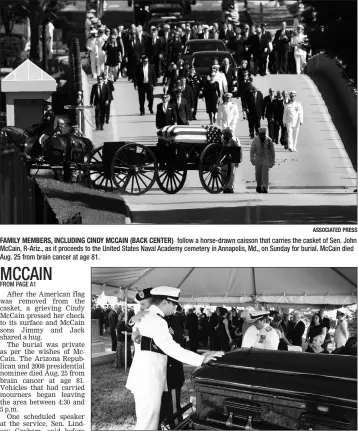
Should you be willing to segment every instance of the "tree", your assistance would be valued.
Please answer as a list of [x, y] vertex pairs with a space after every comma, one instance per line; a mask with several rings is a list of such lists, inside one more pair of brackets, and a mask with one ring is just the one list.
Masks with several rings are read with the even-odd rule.
[[6, 0], [2, 2], [1, 9], [1, 14], [6, 33], [10, 34], [12, 30], [14, 22], [24, 20], [27, 16], [30, 20], [31, 38], [30, 59], [34, 61], [38, 61], [40, 57], [39, 48], [39, 42], [40, 38], [39, 31], [39, 26], [50, 20], [56, 21], [57, 18], [56, 13], [60, 11], [65, 6], [71, 2], [71, 0], [14, 0], [10, 1]]

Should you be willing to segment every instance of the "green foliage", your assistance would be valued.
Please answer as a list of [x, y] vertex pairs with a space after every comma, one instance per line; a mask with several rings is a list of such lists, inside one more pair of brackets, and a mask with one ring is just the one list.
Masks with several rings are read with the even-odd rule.
[[21, 61], [22, 42], [21, 38], [17, 37], [7, 36], [3, 36], [5, 37], [0, 38], [0, 50], [1, 54], [0, 59], [0, 65], [3, 67], [10, 67], [17, 66]]

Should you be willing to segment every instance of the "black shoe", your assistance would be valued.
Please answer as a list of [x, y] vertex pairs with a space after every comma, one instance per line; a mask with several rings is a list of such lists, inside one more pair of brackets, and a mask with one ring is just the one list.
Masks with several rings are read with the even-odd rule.
[[109, 121], [108, 120], [104, 123], [109, 124]]
[[96, 127], [96, 131], [100, 130], [100, 128], [98, 127]]
[[223, 190], [223, 193], [226, 194], [233, 194], [234, 192], [234, 190], [232, 189], [227, 188]]
[[266, 187], [263, 187], [262, 189], [262, 193], [268, 193], [268, 191]]
[[256, 187], [256, 191], [257, 193], [261, 193], [261, 187], [257, 186], [259, 187]]
[[254, 135], [252, 134], [250, 134], [250, 138], [253, 139], [254, 137]]
[[195, 116], [191, 119], [194, 121], [197, 121], [197, 118]]
[[101, 131], [105, 130], [104, 129], [103, 124], [100, 128]]
[[141, 116], [145, 115], [145, 113], [143, 112], [141, 112], [140, 115]]
[[152, 109], [148, 110], [150, 111], [150, 114], [154, 114], [153, 110]]

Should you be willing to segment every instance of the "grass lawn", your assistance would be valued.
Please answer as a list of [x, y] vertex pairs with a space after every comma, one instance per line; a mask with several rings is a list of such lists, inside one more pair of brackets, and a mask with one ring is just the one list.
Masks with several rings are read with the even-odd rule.
[[80, 184], [72, 183], [66, 183], [52, 179], [39, 177], [37, 181], [46, 198], [53, 209], [60, 223], [73, 216], [77, 213], [81, 214], [83, 224], [93, 224], [97, 225], [108, 224], [125, 224], [126, 212], [126, 205], [122, 196], [118, 193], [107, 193], [103, 191], [91, 189]]
[[[134, 428], [135, 422], [135, 413], [134, 398], [131, 392], [124, 387], [127, 379], [127, 375], [124, 371], [113, 368], [113, 364], [106, 364], [92, 367], [92, 430], [130, 430]], [[182, 389], [181, 404], [183, 406], [189, 402], [190, 396], [194, 395], [194, 390], [190, 380], [191, 373], [194, 368], [185, 366], [184, 371], [186, 380]]]

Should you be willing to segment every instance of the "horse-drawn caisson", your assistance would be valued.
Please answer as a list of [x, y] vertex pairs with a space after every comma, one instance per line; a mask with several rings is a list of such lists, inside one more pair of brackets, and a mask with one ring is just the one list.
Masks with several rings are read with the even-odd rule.
[[184, 186], [188, 170], [198, 170], [201, 183], [205, 190], [211, 193], [219, 193], [223, 191], [229, 182], [232, 171], [232, 164], [241, 163], [241, 148], [224, 145], [222, 141], [220, 128], [206, 126], [166, 126], [158, 131], [158, 141], [156, 145], [147, 146], [133, 142], [120, 141], [116, 142], [107, 142], [90, 155], [88, 166], [90, 178], [95, 185], [111, 190], [117, 189], [126, 194], [139, 195], [145, 193], [152, 188], [156, 181], [161, 190], [169, 194], [177, 193]]
[[156, 182], [160, 189], [169, 194], [177, 193], [184, 186], [188, 170], [198, 170], [201, 183], [204, 189], [210, 193], [220, 193], [227, 187], [232, 173], [232, 165], [241, 162], [241, 147], [227, 146], [221, 138], [221, 130], [212, 126], [166, 126], [158, 131], [158, 144], [148, 146], [134, 142], [121, 141], [115, 142], [105, 142], [103, 146], [93, 150], [93, 146], [91, 141], [74, 133], [55, 135], [42, 142], [39, 138], [40, 132], [35, 129], [27, 131], [12, 127], [4, 127], [0, 133], [0, 144], [13, 143], [22, 150], [29, 170], [52, 169], [55, 173], [62, 172], [64, 181], [72, 181], [74, 172], [83, 174], [85, 182], [90, 186], [108, 191], [119, 191], [126, 194], [138, 195], [148, 192]]

